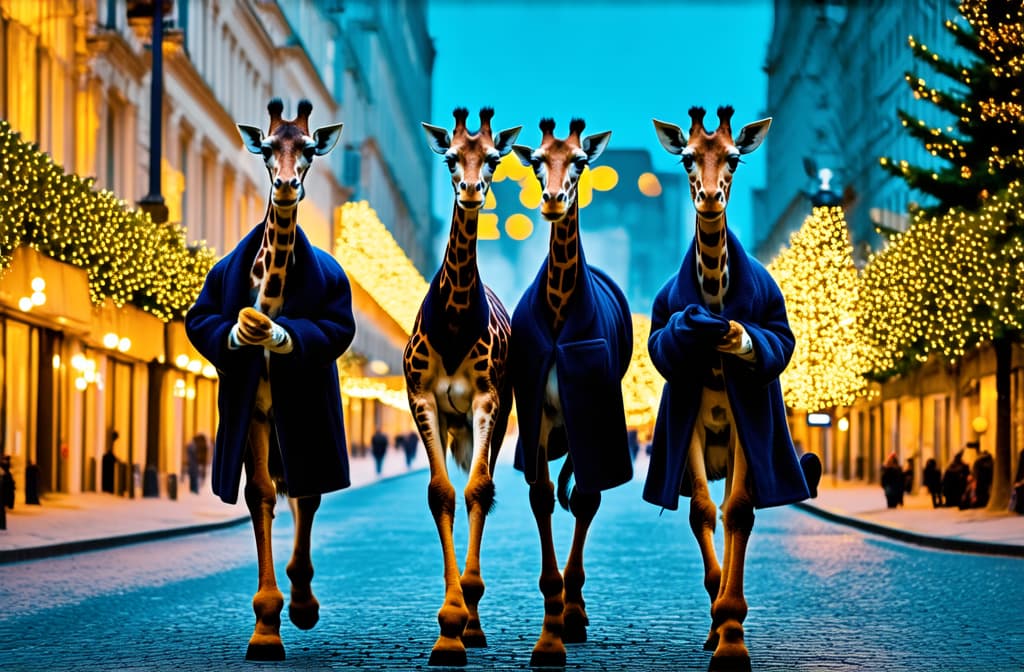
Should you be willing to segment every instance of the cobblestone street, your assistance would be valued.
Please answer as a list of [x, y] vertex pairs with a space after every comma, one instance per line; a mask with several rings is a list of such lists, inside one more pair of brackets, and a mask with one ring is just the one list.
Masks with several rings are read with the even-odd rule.
[[[285, 622], [281, 629], [288, 656], [284, 663], [252, 664], [243, 660], [253, 621], [250, 602], [257, 583], [251, 528], [245, 525], [210, 533], [69, 556], [0, 566], [0, 665], [5, 671], [56, 670], [209, 670], [424, 669], [437, 632], [436, 613], [443, 599], [440, 548], [426, 502], [427, 473], [420, 472], [325, 497], [314, 530], [315, 590], [322, 604], [320, 625], [306, 633]], [[755, 670], [1018, 670], [1024, 667], [1021, 560], [923, 550], [869, 536], [787, 508], [758, 511], [747, 564], [747, 640]], [[710, 621], [699, 558], [684, 512], [663, 512], [640, 500], [640, 480], [607, 493], [588, 540], [585, 596], [591, 623], [588, 643], [569, 647], [567, 670], [705, 670], [710, 655], [701, 648]], [[496, 474], [498, 502], [485, 530], [482, 565], [487, 591], [481, 603], [481, 619], [490, 647], [469, 651], [468, 670], [528, 669], [531, 649], [540, 629], [544, 603], [537, 587], [540, 551], [522, 475], [503, 464]], [[277, 577], [287, 596], [285, 571], [292, 533], [290, 514], [281, 504], [275, 531]], [[565, 560], [571, 533], [571, 515], [557, 509], [555, 531], [560, 563]], [[464, 557], [466, 516], [460, 507], [456, 525], [458, 554]]]

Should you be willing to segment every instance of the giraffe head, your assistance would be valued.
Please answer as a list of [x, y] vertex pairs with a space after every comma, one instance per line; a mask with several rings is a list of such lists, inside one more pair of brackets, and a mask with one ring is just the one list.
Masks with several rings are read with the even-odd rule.
[[465, 124], [469, 111], [464, 108], [456, 108], [453, 113], [456, 123], [451, 135], [443, 128], [423, 123], [429, 146], [435, 153], [443, 155], [449, 170], [458, 205], [466, 211], [477, 211], [482, 208], [494, 174], [502, 157], [508, 154], [515, 139], [521, 130], [521, 126], [506, 129], [492, 135], [490, 123], [494, 113], [493, 109], [484, 107], [479, 113], [481, 125], [477, 133], [470, 133]]
[[740, 162], [741, 155], [754, 151], [763, 141], [771, 123], [771, 117], [745, 125], [734, 140], [731, 129], [732, 106], [718, 107], [719, 126], [712, 132], [707, 131], [703, 122], [705, 110], [699, 107], [693, 107], [688, 111], [692, 121], [688, 138], [678, 126], [669, 123], [653, 120], [658, 138], [667, 151], [680, 157], [689, 179], [692, 200], [699, 215], [706, 219], [716, 219], [723, 214], [727, 205], [733, 176]]
[[267, 106], [270, 117], [269, 133], [265, 136], [259, 128], [240, 124], [238, 128], [246, 148], [253, 153], [262, 155], [272, 183], [271, 203], [277, 208], [294, 208], [304, 196], [303, 181], [314, 157], [326, 154], [331, 151], [339, 139], [344, 124], [338, 123], [322, 127], [310, 134], [307, 122], [313, 105], [307, 100], [299, 101], [296, 118], [290, 121], [282, 119], [283, 104], [280, 98], [273, 98]]
[[598, 158], [607, 146], [611, 133], [607, 132], [590, 135], [581, 140], [580, 135], [585, 127], [585, 122], [578, 118], [571, 120], [569, 135], [563, 140], [555, 138], [553, 134], [555, 123], [551, 118], [541, 119], [539, 127], [543, 134], [541, 144], [536, 150], [524, 145], [514, 145], [513, 149], [523, 165], [532, 168], [541, 185], [542, 191], [541, 214], [550, 222], [561, 220], [576, 201], [579, 180], [586, 166]]

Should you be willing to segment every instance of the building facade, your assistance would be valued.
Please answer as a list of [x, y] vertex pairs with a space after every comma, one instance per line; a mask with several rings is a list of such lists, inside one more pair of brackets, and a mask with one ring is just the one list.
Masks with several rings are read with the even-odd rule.
[[[945, 56], [955, 56], [958, 48], [942, 24], [957, 15], [956, 6], [945, 0], [915, 0], [904, 2], [825, 0], [776, 0], [773, 32], [766, 63], [769, 79], [767, 107], [774, 121], [766, 145], [769, 187], [755, 195], [768, 223], [753, 248], [761, 260], [768, 263], [809, 215], [812, 205], [808, 196], [819, 188], [814, 169], [827, 168], [834, 172], [831, 189], [842, 193], [857, 265], [862, 267], [871, 252], [885, 244], [878, 230], [905, 231], [908, 205], [923, 195], [911, 193], [903, 181], [890, 177], [878, 164], [883, 155], [926, 167], [937, 161], [903, 130], [896, 112], [900, 108], [934, 126], [953, 124], [932, 104], [915, 100], [904, 74], [910, 71], [938, 84], [940, 77], [915, 60], [906, 42], [909, 35]], [[933, 457], [942, 469], [962, 449], [969, 464], [981, 449], [994, 453], [996, 416], [995, 361], [991, 349], [982, 346], [951, 367], [934, 358], [918, 370], [872, 387], [870, 396], [850, 407], [830, 410], [831, 426], [810, 426], [804, 413], [791, 417], [794, 439], [824, 458], [827, 474], [876, 482], [883, 459], [894, 451], [903, 463], [912, 457], [918, 486], [923, 462]], [[1012, 469], [1024, 445], [1024, 356], [1016, 344], [1012, 377]]]
[[[411, 134], [428, 115], [432, 54], [423, 3], [317, 2], [310, 0], [197, 0], [165, 2], [159, 156], [150, 147], [153, 3], [133, 0], [0, 0], [0, 117], [68, 172], [95, 178], [95, 189], [110, 190], [131, 207], [148, 195], [150, 165], [158, 162], [169, 224], [184, 226], [189, 241], [199, 241], [223, 255], [265, 216], [269, 188], [265, 167], [242, 147], [235, 123], [267, 127], [267, 101], [280, 96], [289, 117], [302, 97], [312, 101], [311, 127], [345, 122], [340, 145], [309, 172], [298, 220], [313, 244], [334, 251], [341, 205], [357, 196], [370, 201], [393, 236], [420, 264], [431, 265], [431, 227], [426, 148]], [[216, 426], [216, 373], [189, 344], [180, 321], [165, 323], [140, 310], [91, 303], [85, 272], [26, 248], [18, 250], [0, 281], [0, 351], [1, 356], [0, 455], [10, 456], [21, 502], [30, 491], [25, 480], [37, 481], [41, 493], [103, 490], [103, 455], [112, 452], [117, 462], [115, 495], [173, 494], [188, 442], [197, 433], [213, 436]], [[372, 295], [352, 277], [358, 333], [346, 372], [357, 377], [395, 368], [405, 338], [400, 326], [384, 318]], [[376, 425], [402, 433], [411, 428], [408, 413], [370, 397], [346, 402], [351, 443], [362, 446]], [[44, 282], [46, 302], [23, 311], [18, 301]]]

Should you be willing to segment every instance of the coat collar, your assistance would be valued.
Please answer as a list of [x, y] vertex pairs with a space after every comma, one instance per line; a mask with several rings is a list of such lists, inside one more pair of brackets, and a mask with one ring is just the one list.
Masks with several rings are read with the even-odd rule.
[[[304, 303], [303, 297], [309, 293], [303, 289], [325, 286], [325, 276], [317, 258], [315, 249], [308, 239], [301, 227], [297, 226], [295, 243], [293, 249], [293, 260], [289, 264], [287, 278], [285, 283], [283, 311], [287, 311], [292, 304]], [[261, 222], [250, 230], [229, 255], [227, 268], [225, 289], [227, 294], [239, 307], [250, 304], [250, 274], [255, 257], [261, 246], [265, 230], [265, 222]]]
[[[727, 259], [729, 274], [729, 287], [724, 299], [723, 316], [729, 319], [739, 319], [750, 314], [750, 310], [761, 301], [757, 282], [753, 275], [752, 263], [741, 243], [731, 230], [726, 229], [728, 254]], [[696, 265], [697, 243], [695, 235], [683, 257], [679, 272], [674, 280], [670, 296], [673, 300], [673, 305], [705, 304], [698, 280]]]
[[579, 250], [579, 260], [580, 270], [577, 286], [570, 305], [566, 320], [556, 338], [552, 332], [546, 308], [544, 292], [546, 287], [548, 266], [548, 257], [544, 259], [536, 276], [524, 295], [522, 301], [527, 301], [531, 320], [536, 326], [536, 332], [551, 343], [579, 341], [578, 335], [588, 333], [593, 322], [596, 318], [596, 307], [593, 291], [592, 280], [581, 243]]

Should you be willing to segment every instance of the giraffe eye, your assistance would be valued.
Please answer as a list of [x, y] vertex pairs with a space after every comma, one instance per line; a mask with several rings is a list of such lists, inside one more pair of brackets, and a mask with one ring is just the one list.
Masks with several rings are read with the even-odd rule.
[[727, 163], [729, 167], [730, 171], [735, 171], [737, 168], [740, 161], [740, 157], [739, 154], [731, 154], [726, 157]]
[[306, 146], [303, 150], [303, 154], [307, 162], [312, 162], [315, 154], [316, 147], [312, 145], [310, 146]]
[[581, 172], [584, 170], [588, 163], [586, 157], [576, 157], [574, 160], [574, 164], [577, 170]]
[[456, 157], [451, 155], [446, 155], [444, 158], [448, 168], [450, 171], [454, 172], [455, 168], [456, 161]]
[[532, 157], [530, 161], [532, 166], [535, 170], [539, 169], [542, 163], [541, 157]]
[[492, 171], [496, 170], [499, 164], [500, 160], [500, 156], [496, 154], [488, 155], [486, 160], [488, 166]]
[[686, 171], [690, 171], [694, 166], [694, 158], [692, 154], [682, 154], [681, 161]]
[[273, 153], [273, 149], [268, 145], [261, 145], [261, 151], [263, 156], [265, 160], [270, 159]]

